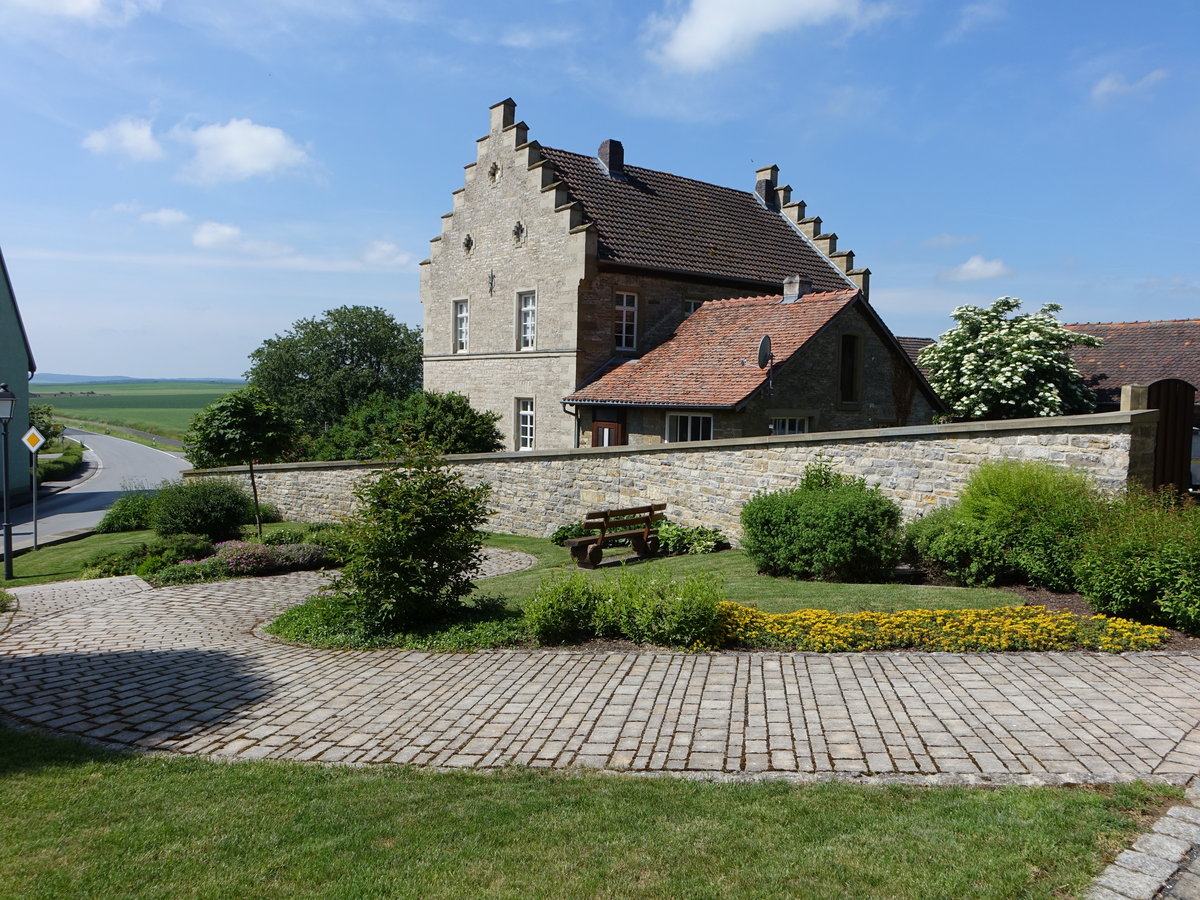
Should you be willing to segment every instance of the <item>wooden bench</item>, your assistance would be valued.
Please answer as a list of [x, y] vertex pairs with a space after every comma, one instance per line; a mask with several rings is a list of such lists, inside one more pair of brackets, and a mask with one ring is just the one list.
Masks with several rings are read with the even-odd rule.
[[638, 507], [588, 512], [582, 524], [588, 530], [598, 529], [598, 533], [564, 541], [578, 565], [583, 568], [595, 568], [601, 561], [606, 543], [622, 538], [629, 538], [635, 552], [640, 559], [657, 555], [659, 544], [656, 532], [659, 524], [664, 518], [665, 502]]

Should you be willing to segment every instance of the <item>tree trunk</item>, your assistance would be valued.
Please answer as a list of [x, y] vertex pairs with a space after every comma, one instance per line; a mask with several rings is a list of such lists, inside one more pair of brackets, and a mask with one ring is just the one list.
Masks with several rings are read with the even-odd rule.
[[257, 487], [253, 461], [249, 461], [249, 471], [255, 510], [255, 522], [257, 530], [257, 534], [260, 541], [262, 540], [263, 534]]

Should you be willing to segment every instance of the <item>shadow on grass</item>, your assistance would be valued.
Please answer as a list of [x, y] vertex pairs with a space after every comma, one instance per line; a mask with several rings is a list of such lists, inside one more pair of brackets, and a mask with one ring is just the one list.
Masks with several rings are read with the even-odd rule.
[[[270, 697], [273, 682], [248, 668], [240, 658], [218, 650], [185, 649], [181, 650], [80, 653], [50, 653], [0, 656], [0, 712], [21, 723], [72, 735], [123, 744], [146, 750], [172, 750], [185, 740], [220, 728], [238, 719], [243, 710]], [[0, 774], [41, 763], [17, 758], [0, 744]]]

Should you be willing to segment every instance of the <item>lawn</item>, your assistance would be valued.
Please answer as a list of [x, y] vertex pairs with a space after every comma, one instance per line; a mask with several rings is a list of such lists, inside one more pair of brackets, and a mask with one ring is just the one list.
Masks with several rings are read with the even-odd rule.
[[[892, 611], [917, 608], [944, 609], [983, 608], [1021, 604], [1010, 591], [900, 584], [852, 584], [809, 582], [759, 575], [750, 559], [740, 549], [713, 553], [636, 561], [636, 557], [624, 556], [638, 573], [679, 578], [697, 575], [724, 583], [728, 600], [756, 606], [768, 612], [786, 612], [804, 608], [824, 609], [840, 613], [867, 611]], [[622, 569], [622, 551], [606, 551], [605, 565], [593, 570], [578, 570], [567, 550], [556, 546], [546, 539], [489, 533], [486, 545], [517, 550], [539, 557], [538, 565], [525, 571], [491, 578], [477, 584], [476, 594], [507, 596], [511, 604], [520, 607], [545, 576], [580, 571], [590, 578], [611, 578]]]
[[0, 819], [0, 892], [5, 896], [246, 897], [793, 897], [907, 900], [1053, 898], [1076, 895], [1131, 838], [1179, 794], [1178, 789], [1138, 784], [1099, 788], [932, 788], [767, 782], [735, 784], [514, 769], [492, 773], [426, 771], [400, 767], [363, 768], [124, 755], [69, 740], [0, 728], [0, 804], [12, 813]]
[[[239, 388], [240, 384], [221, 382], [121, 382], [115, 383], [62, 384], [37, 384], [34, 389], [39, 396], [33, 402], [51, 405], [58, 418], [130, 428], [174, 439], [182, 437], [192, 417], [212, 401]], [[54, 393], [64, 393], [72, 396], [46, 396]]]

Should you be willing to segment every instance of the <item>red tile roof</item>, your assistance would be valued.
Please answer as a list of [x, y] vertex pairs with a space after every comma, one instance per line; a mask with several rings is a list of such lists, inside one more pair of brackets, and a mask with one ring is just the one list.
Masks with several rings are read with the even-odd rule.
[[908, 356], [915, 366], [917, 365], [919, 352], [926, 347], [936, 343], [935, 339], [923, 337], [905, 337], [897, 336], [896, 340], [900, 346]]
[[1119, 390], [1122, 385], [1134, 383], [1147, 385], [1165, 378], [1179, 378], [1200, 389], [1200, 319], [1111, 323], [1080, 323], [1064, 325], [1067, 329], [1104, 338], [1105, 343], [1099, 347], [1076, 347], [1071, 352], [1081, 372], [1093, 386], [1101, 403], [1119, 403]]
[[810, 280], [817, 291], [845, 290], [854, 284], [780, 213], [766, 208], [755, 193], [718, 186], [659, 171], [624, 165], [624, 178], [611, 178], [596, 158], [542, 146], [542, 156], [551, 162], [572, 197], [583, 205], [586, 217], [597, 229], [599, 259], [604, 262], [780, 285], [793, 273]]
[[784, 304], [780, 296], [707, 301], [680, 325], [673, 336], [638, 359], [625, 361], [566, 398], [567, 403], [717, 408], [737, 408], [766, 382], [768, 371], [757, 366], [757, 350], [763, 335], [770, 335], [776, 365], [786, 362], [835, 316], [859, 297], [858, 289], [804, 295], [797, 302]]

